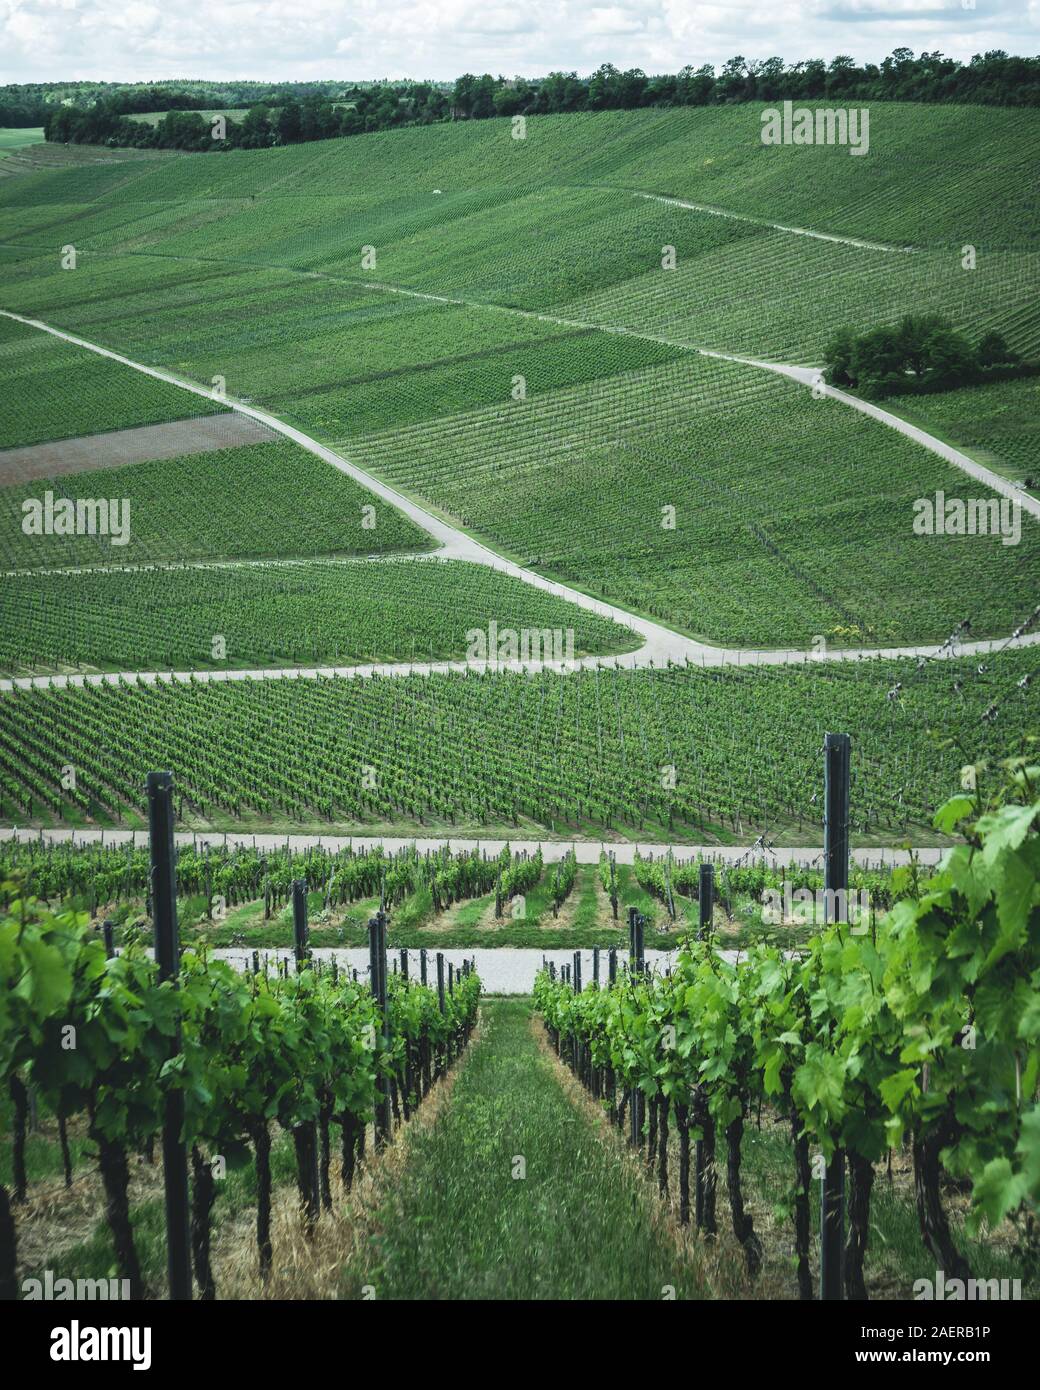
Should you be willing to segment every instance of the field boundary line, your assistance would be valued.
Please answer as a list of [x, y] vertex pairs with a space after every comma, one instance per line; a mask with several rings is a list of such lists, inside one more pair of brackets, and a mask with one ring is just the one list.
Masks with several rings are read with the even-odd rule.
[[98, 672], [8, 677], [0, 679], [0, 692], [39, 689], [55, 690], [105, 686], [153, 686], [159, 684], [217, 684], [242, 681], [396, 678], [467, 673], [533, 675], [543, 672], [565, 674], [594, 669], [649, 669], [794, 667], [842, 662], [905, 659], [947, 660], [962, 657], [990, 655], [1007, 650], [1040, 645], [1040, 632], [1024, 634], [1013, 641], [994, 638], [937, 648], [934, 644], [900, 648], [829, 650], [816, 652], [793, 649], [770, 650], [706, 648], [698, 661], [668, 656], [657, 660], [647, 644], [631, 652], [588, 656], [568, 661], [498, 661], [465, 659], [418, 662], [372, 662], [341, 666], [319, 665], [276, 668]]
[[636, 191], [632, 196], [705, 214], [749, 223], [765, 229], [846, 245], [854, 248], [898, 254], [914, 254], [916, 248], [911, 246], [898, 246], [888, 243], [876, 242], [844, 235], [823, 232], [801, 227], [775, 223], [750, 214], [740, 213], [710, 205], [683, 200], [675, 197]]
[[[661, 858], [670, 851], [679, 858], [711, 858], [719, 864], [739, 865], [747, 861], [748, 846], [585, 839], [542, 839], [431, 835], [383, 834], [336, 834], [257, 832], [238, 830], [174, 831], [177, 846], [197, 846], [199, 842], [226, 841], [228, 847], [279, 849], [289, 843], [294, 852], [321, 847], [333, 852], [382, 848], [390, 853], [415, 846], [422, 852], [446, 848], [462, 851], [486, 851], [491, 858], [510, 845], [534, 851], [540, 848], [546, 863], [557, 863], [573, 850], [579, 866], [596, 867], [601, 851], [612, 851], [618, 863], [631, 866], [635, 856]], [[92, 828], [24, 828], [0, 827], [0, 842], [10, 840], [26, 844], [41, 840], [57, 844], [147, 845], [149, 833], [146, 829]], [[934, 845], [907, 850], [902, 840], [897, 844], [857, 847], [849, 851], [852, 861], [864, 868], [879, 864], [907, 865], [917, 856], [924, 864], [937, 865], [947, 847]], [[825, 852], [816, 847], [768, 845], [757, 852], [762, 859], [816, 867]]]

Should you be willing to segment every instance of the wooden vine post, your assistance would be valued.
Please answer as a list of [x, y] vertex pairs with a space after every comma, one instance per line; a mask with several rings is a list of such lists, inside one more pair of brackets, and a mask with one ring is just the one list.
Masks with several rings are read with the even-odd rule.
[[[150, 874], [155, 956], [160, 981], [169, 981], [176, 991], [179, 972], [179, 947], [175, 876], [173, 778], [170, 771], [149, 772], [147, 782], [151, 868]], [[169, 1299], [183, 1301], [192, 1299], [192, 1278], [187, 1150], [182, 1137], [185, 1114], [183, 1091], [172, 1085], [165, 1096], [162, 1132]], [[182, 1047], [179, 1016], [170, 1043], [170, 1057], [176, 1056]]]
[[[629, 971], [631, 977], [643, 977], [645, 970], [644, 933], [645, 919], [634, 906], [629, 908], [629, 934], [630, 938]], [[634, 1147], [639, 1147], [642, 1138], [645, 1100], [641, 1089], [637, 1086], [632, 1088], [630, 1099], [630, 1141]]]
[[[387, 1008], [386, 915], [381, 909], [369, 922], [370, 946], [370, 979], [372, 992], [376, 1002], [384, 1044], [389, 1043], [389, 1026]], [[390, 1133], [390, 1104], [388, 1079], [381, 1069], [377, 1073], [376, 1088], [377, 1094], [375, 1110], [375, 1138], [377, 1150], [384, 1148]]]
[[[849, 872], [850, 744], [849, 735], [827, 733], [825, 737], [824, 834], [825, 904], [829, 917], [832, 904], [846, 902]], [[840, 1301], [843, 1297], [843, 1266], [845, 1211], [845, 1153], [838, 1148], [827, 1165], [821, 1180], [820, 1251], [820, 1301]]]

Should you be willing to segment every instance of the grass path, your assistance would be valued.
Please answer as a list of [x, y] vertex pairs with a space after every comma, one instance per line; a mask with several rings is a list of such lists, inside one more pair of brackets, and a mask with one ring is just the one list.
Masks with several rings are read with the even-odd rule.
[[[662, 1299], [670, 1286], [678, 1300], [705, 1296], [688, 1258], [680, 1256], [664, 1224], [656, 1219], [647, 1189], [631, 1160], [598, 1137], [589, 1118], [566, 1097], [554, 1060], [541, 1048], [534, 1032], [529, 1000], [485, 1000], [481, 1037], [465, 1061], [448, 1104], [431, 1127], [416, 1131], [399, 1177], [372, 1216], [370, 1238], [342, 1271], [343, 1296], [357, 1299], [368, 1285], [377, 1299], [497, 1300], [549, 1300]], [[526, 1177], [513, 1177], [519, 1157], [526, 1163]]]

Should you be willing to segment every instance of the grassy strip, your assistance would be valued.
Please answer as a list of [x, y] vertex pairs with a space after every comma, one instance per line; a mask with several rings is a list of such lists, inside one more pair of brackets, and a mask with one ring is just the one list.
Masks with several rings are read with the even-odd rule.
[[[570, 1104], [531, 1029], [530, 1001], [504, 1000], [485, 1003], [483, 1036], [458, 1077], [450, 1104], [429, 1129], [416, 1132], [406, 1167], [375, 1213], [373, 1238], [342, 1269], [342, 1292], [360, 1298], [363, 1286], [372, 1286], [379, 1299], [661, 1299], [670, 1286], [680, 1299], [704, 1295], [693, 1272], [654, 1217], [645, 1190], [630, 1162], [597, 1139], [590, 1121]], [[515, 1176], [523, 1159], [527, 1176]]]
[[[28, 1185], [47, 1179], [63, 1178], [63, 1166], [57, 1121], [50, 1111], [40, 1108], [35, 1129], [30, 1124], [26, 1138], [25, 1162]], [[13, 1161], [13, 1130], [14, 1108], [9, 1095], [0, 1095], [0, 1183], [12, 1191], [14, 1182]], [[68, 1120], [68, 1137], [71, 1165], [74, 1173], [90, 1160], [95, 1148], [87, 1138], [85, 1121], [81, 1115], [75, 1115]]]
[[[647, 919], [644, 941], [648, 949], [675, 950], [687, 930], [697, 932], [698, 904], [676, 894], [677, 920], [671, 925], [663, 904], [638, 886], [630, 866], [618, 866], [618, 922], [614, 926], [608, 902], [598, 885], [598, 868], [582, 865], [558, 925], [552, 916], [550, 887], [547, 876], [527, 894], [525, 916], [513, 919], [507, 903], [500, 925], [488, 925], [494, 893], [456, 905], [439, 918], [434, 913], [429, 889], [424, 888], [407, 898], [390, 913], [389, 937], [392, 948], [481, 949], [503, 947], [545, 950], [627, 947], [628, 907], [635, 906]], [[231, 908], [222, 920], [206, 920], [206, 897], [197, 894], [178, 900], [180, 938], [184, 945], [257, 949], [291, 948], [293, 941], [292, 906], [279, 907], [265, 922], [262, 900]], [[308, 894], [309, 938], [313, 948], [365, 948], [368, 944], [367, 922], [380, 905], [375, 897], [325, 912], [321, 890]], [[739, 918], [729, 925], [717, 918], [720, 946], [744, 947], [754, 940], [772, 936], [789, 946], [807, 936], [810, 929], [778, 928]], [[152, 931], [141, 902], [120, 904], [105, 913], [114, 922], [116, 946], [123, 944], [123, 928], [135, 924], [147, 935]], [[71, 905], [86, 911], [86, 900], [74, 898]]]
[[[789, 1122], [765, 1108], [759, 1116], [748, 1115], [742, 1145], [741, 1181], [745, 1213], [751, 1216], [763, 1252], [762, 1268], [755, 1281], [748, 1280], [743, 1255], [732, 1230], [724, 1141], [717, 1151], [717, 1242], [701, 1243], [692, 1224], [687, 1229], [695, 1247], [700, 1249], [716, 1295], [728, 1299], [797, 1300], [793, 1207], [795, 1176]], [[886, 1163], [877, 1164], [871, 1205], [870, 1236], [864, 1270], [869, 1297], [878, 1300], [913, 1300], [915, 1281], [937, 1277], [933, 1261], [922, 1241], [916, 1212], [912, 1165], [908, 1153], [893, 1153], [890, 1170]], [[958, 1245], [977, 1279], [1021, 1279], [1023, 1298], [1037, 1297], [1036, 1279], [1026, 1277], [1027, 1265], [1010, 1222], [978, 1238], [969, 1238], [963, 1227], [968, 1198], [948, 1183], [943, 1200]], [[640, 1153], [646, 1196], [677, 1221], [679, 1209], [679, 1145], [673, 1116], [669, 1126], [668, 1195], [664, 1200], [659, 1195], [657, 1155], [649, 1166], [645, 1138]], [[810, 1184], [810, 1265], [815, 1286], [819, 1278], [819, 1182]], [[600, 1132], [605, 1146], [617, 1150], [628, 1149], [621, 1132], [604, 1126]], [[597, 1104], [574, 1082], [577, 1103], [591, 1110]]]

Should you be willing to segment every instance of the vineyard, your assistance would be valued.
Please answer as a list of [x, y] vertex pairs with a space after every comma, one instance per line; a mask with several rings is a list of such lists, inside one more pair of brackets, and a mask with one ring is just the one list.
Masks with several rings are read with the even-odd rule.
[[125, 498], [129, 505], [129, 542], [116, 548], [103, 534], [26, 534], [22, 529], [23, 503], [28, 497], [44, 501], [55, 483], [47, 479], [0, 489], [0, 567], [11, 570], [114, 565], [222, 558], [297, 557], [303, 554], [365, 554], [428, 549], [430, 539], [398, 511], [289, 441], [279, 440], [186, 457], [130, 464], [118, 470], [76, 474], [74, 497]]
[[84, 358], [81, 350], [6, 318], [0, 318], [0, 386], [6, 406], [0, 421], [0, 449], [220, 412], [227, 407], [138, 373], [130, 373], [101, 357]]
[[[70, 575], [34, 575], [6, 580], [0, 592], [0, 670], [16, 674], [75, 668], [129, 670], [282, 667], [320, 662], [417, 661], [466, 658], [472, 630], [486, 632], [493, 621], [503, 630], [572, 633], [572, 655], [621, 652], [639, 644], [627, 629], [487, 568], [456, 561], [387, 561], [383, 563], [310, 561], [184, 569], [112, 570]], [[215, 659], [214, 639], [219, 634], [221, 658]]]
[[1028, 487], [1035, 493], [1040, 485], [1040, 384], [1028, 379], [965, 388], [955, 392], [890, 400], [886, 403], [903, 415], [942, 437], [965, 447], [982, 462]]
[[[1040, 592], [1040, 529], [1026, 522], [1019, 546], [1005, 546], [995, 534], [966, 547], [959, 536], [916, 536], [908, 523], [915, 499], [942, 490], [955, 497], [960, 486], [946, 463], [839, 403], [814, 400], [803, 388], [752, 368], [697, 357], [507, 407], [501, 405], [348, 442], [354, 460], [403, 489], [417, 492], [532, 566], [698, 635], [727, 643], [809, 646], [817, 633], [838, 646], [895, 645], [907, 640], [940, 640], [969, 612], [979, 636], [1013, 628], [1021, 589]], [[547, 515], [544, 498], [551, 490], [555, 505]]]
[[[1039, 352], [1035, 210], [1018, 191], [1034, 112], [887, 105], [869, 189], [846, 154], [821, 148], [810, 173], [751, 139], [751, 110], [667, 111], [536, 118], [516, 141], [508, 121], [373, 134], [360, 139], [139, 162], [129, 183], [119, 165], [56, 170], [6, 181], [0, 195], [8, 306], [206, 386], [223, 377], [230, 396], [268, 409], [533, 567], [700, 637], [724, 644], [874, 646], [941, 640], [967, 615], [977, 636], [1001, 636], [1016, 623], [1013, 595], [1039, 587], [1037, 529], [1027, 517], [1020, 544], [912, 533], [914, 499], [966, 489], [956, 469], [889, 428], [754, 367], [698, 357], [696, 347], [814, 365], [836, 326], [889, 324], [910, 305], [946, 315], [972, 339], [997, 330], [1026, 358]], [[360, 535], [342, 484], [343, 510], [285, 511], [323, 485], [298, 462], [280, 509], [269, 490], [250, 491], [226, 526], [203, 478], [255, 466], [253, 449], [222, 460], [182, 461], [157, 492], [143, 468], [136, 554], [155, 558], [368, 553], [423, 545], [398, 518]], [[82, 563], [96, 546], [49, 536], [45, 545], [3, 541], [0, 563], [22, 568]], [[81, 254], [74, 273], [61, 270], [47, 241], [59, 221]], [[108, 409], [86, 393], [75, 429], [109, 428]], [[187, 533], [196, 496], [214, 516], [207, 540]], [[975, 270], [961, 267], [961, 248], [971, 238], [987, 247]], [[970, 160], [987, 149], [984, 180]]]
[[[972, 1267], [951, 1228], [950, 1185], [970, 1193], [963, 1223], [969, 1237], [1010, 1222], [1018, 1261], [1035, 1285], [1037, 1277], [1040, 1032], [1037, 1015], [1037, 832], [1036, 770], [1022, 766], [1010, 801], [987, 809], [963, 795], [945, 804], [937, 819], [949, 827], [968, 817], [971, 843], [951, 852], [941, 873], [923, 882], [914, 871], [900, 871], [899, 903], [868, 927], [836, 921], [798, 951], [759, 946], [733, 962], [718, 955], [709, 932], [688, 939], [673, 970], [661, 977], [643, 969], [638, 954], [609, 988], [543, 971], [535, 985], [535, 1003], [559, 1052], [620, 1128], [630, 1116], [632, 1142], [640, 1148], [665, 1200], [675, 1199], [681, 1223], [691, 1222], [709, 1240], [718, 1235], [717, 1203], [724, 1169], [733, 1231], [753, 1281], [762, 1270], [764, 1243], [746, 1206], [741, 1162], [752, 1125], [781, 1125], [789, 1134], [788, 1231], [800, 1298], [813, 1298], [810, 1240], [811, 1181], [819, 1154], [831, 1183], [848, 1168], [848, 1230], [842, 1262], [845, 1298], [867, 1298], [865, 1268], [872, 1237], [872, 1197], [892, 1174], [893, 1153], [911, 1158], [922, 1244], [948, 1278], [991, 1277]], [[691, 1185], [691, 1139], [696, 1144]], [[992, 1266], [993, 1250], [979, 1256]]]
[[[380, 905], [388, 912], [394, 943], [404, 947], [510, 945], [619, 947], [628, 909], [635, 906], [646, 921], [651, 945], [668, 950], [698, 911], [698, 875], [704, 859], [636, 853], [632, 866], [617, 864], [615, 852], [601, 851], [598, 864], [579, 865], [573, 846], [546, 864], [539, 848], [417, 850], [413, 845], [395, 852], [381, 849], [230, 846], [194, 838], [178, 848], [175, 866], [181, 938], [197, 946], [253, 948], [287, 947], [292, 941], [292, 884], [299, 881], [307, 885], [311, 940], [315, 946], [363, 946], [368, 916]], [[53, 909], [63, 906], [88, 913], [93, 927], [109, 929], [114, 946], [151, 930], [150, 861], [144, 845], [9, 840], [0, 843], [0, 881], [17, 882], [23, 892]], [[817, 897], [825, 882], [819, 867], [771, 865], [761, 856], [736, 864], [719, 863], [714, 897], [721, 940], [741, 941], [741, 932], [775, 938], [822, 921]], [[855, 867], [849, 884], [857, 902], [866, 895], [875, 911], [891, 906], [894, 892], [891, 869]], [[763, 910], [773, 893], [782, 902], [791, 894], [790, 920]]]
[[[272, 1151], [291, 1142], [303, 1219], [309, 1231], [333, 1205], [333, 1140], [340, 1139], [339, 1181], [348, 1192], [365, 1155], [371, 1121], [377, 1152], [388, 1142], [396, 1122], [407, 1121], [467, 1042], [476, 1019], [480, 979], [467, 969], [446, 985], [440, 956], [436, 990], [427, 986], [425, 952], [420, 982], [387, 968], [384, 918], [374, 919], [372, 967], [368, 984], [308, 961], [304, 909], [295, 973], [241, 972], [189, 950], [170, 971], [133, 941], [114, 954], [80, 914], [50, 911], [33, 899], [9, 895], [0, 922], [5, 1007], [0, 1015], [5, 1088], [13, 1098], [12, 1191], [0, 1185], [0, 1228], [3, 1232], [0, 1298], [16, 1297], [16, 1222], [12, 1211], [29, 1196], [26, 1163], [29, 1094], [56, 1119], [66, 1188], [72, 1187], [74, 1167], [68, 1133], [83, 1126], [96, 1151], [115, 1266], [132, 1299], [148, 1294], [130, 1207], [130, 1156], [144, 1152], [150, 1164], [160, 1133], [168, 1166], [171, 1105], [176, 1118], [172, 1138], [190, 1150], [192, 1167], [191, 1252], [186, 1255], [189, 1296], [193, 1269], [201, 1299], [217, 1296], [210, 1254], [217, 1166], [249, 1164], [254, 1169], [256, 1258], [260, 1281], [267, 1279], [275, 1257], [271, 1236]], [[173, 1246], [177, 1229], [168, 1212], [168, 1238]], [[187, 1206], [180, 1213], [187, 1236]]]
[[[155, 765], [178, 769], [178, 814], [185, 824], [222, 828], [292, 823], [299, 827], [384, 826], [545, 828], [555, 833], [596, 830], [648, 839], [652, 830], [731, 842], [748, 841], [778, 824], [795, 843], [818, 843], [820, 819], [816, 756], [825, 728], [843, 727], [855, 736], [855, 836], [886, 838], [924, 829], [967, 758], [982, 765], [1022, 748], [1034, 725], [1030, 650], [990, 658], [981, 677], [971, 659], [920, 664], [896, 661], [753, 669], [602, 670], [524, 675], [493, 673], [359, 679], [328, 677], [219, 684], [187, 683], [16, 691], [0, 696], [0, 816], [16, 822], [140, 824], [140, 768]], [[1000, 714], [983, 720], [990, 702]]]
[[[485, 112], [422, 124], [413, 97], [384, 96], [395, 130], [194, 154], [35, 146], [0, 159], [0, 479], [0, 1299], [51, 1298], [55, 1280], [111, 1282], [112, 1296], [152, 1300], [906, 1300], [932, 1279], [1040, 1297], [1040, 773], [1036, 760], [1040, 587], [1037, 422], [1040, 110], [1023, 106], [874, 103], [870, 157], [762, 144], [759, 107], [745, 100], [510, 118], [520, 78]], [[872, 414], [813, 380], [839, 334], [876, 344], [907, 314], [949, 320], [918, 352], [979, 363], [983, 335], [1000, 335], [1014, 363], [999, 381], [939, 391], [904, 355]], [[918, 502], [1012, 506], [1018, 530], [918, 533]], [[101, 498], [126, 510], [124, 534], [87, 524]], [[55, 524], [54, 498], [83, 501], [83, 523]]]

